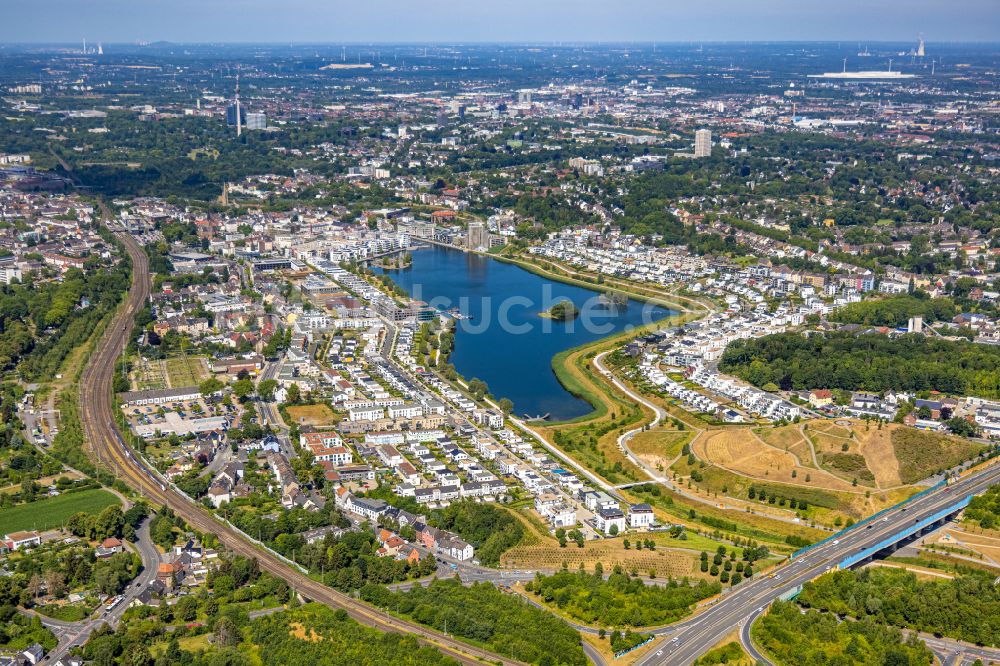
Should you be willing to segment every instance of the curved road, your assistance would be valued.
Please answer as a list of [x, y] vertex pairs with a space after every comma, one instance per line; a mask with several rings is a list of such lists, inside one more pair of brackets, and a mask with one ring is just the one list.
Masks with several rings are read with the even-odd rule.
[[105, 624], [116, 627], [122, 616], [134, 600], [156, 577], [160, 560], [159, 552], [152, 541], [149, 530], [151, 518], [146, 518], [138, 530], [135, 544], [142, 561], [142, 569], [139, 574], [122, 593], [123, 599], [113, 610], [100, 612], [99, 616], [76, 622], [66, 622], [40, 615], [42, 623], [59, 636], [59, 644], [47, 657], [48, 661], [55, 662], [64, 657], [72, 647], [85, 643], [93, 631]]
[[214, 534], [227, 549], [244, 556], [258, 559], [261, 569], [286, 581], [294, 591], [309, 599], [344, 610], [356, 621], [381, 630], [411, 634], [463, 663], [475, 664], [485, 660], [502, 664], [515, 664], [519, 662], [461, 642], [431, 629], [408, 621], [388, 617], [349, 596], [327, 587], [292, 568], [276, 554], [255, 544], [244, 534], [218, 519], [188, 497], [175, 490], [155, 472], [135, 457], [122, 438], [115, 420], [115, 411], [112, 402], [112, 382], [115, 365], [132, 329], [134, 315], [148, 298], [150, 289], [149, 258], [130, 234], [119, 232], [115, 234], [124, 245], [132, 261], [132, 285], [124, 304], [106, 330], [82, 377], [80, 395], [80, 414], [86, 438], [99, 462], [109, 467], [128, 485], [153, 501], [169, 507], [195, 529], [203, 533]]
[[[603, 359], [611, 352], [603, 352], [594, 357], [593, 362], [596, 369], [615, 387], [631, 399], [651, 410], [655, 415], [651, 423], [628, 430], [617, 438], [617, 443], [628, 459], [647, 474], [653, 482], [661, 484], [670, 490], [690, 500], [716, 508], [720, 506], [718, 502], [689, 492], [673, 482], [644, 461], [628, 447], [628, 442], [637, 434], [647, 428], [652, 429], [668, 418], [666, 410], [645, 398], [631, 389], [603, 364]], [[755, 508], [751, 508], [750, 513], [763, 516], [776, 521], [797, 525], [802, 524], [798, 519], [761, 512]], [[629, 486], [637, 484], [626, 484]]]

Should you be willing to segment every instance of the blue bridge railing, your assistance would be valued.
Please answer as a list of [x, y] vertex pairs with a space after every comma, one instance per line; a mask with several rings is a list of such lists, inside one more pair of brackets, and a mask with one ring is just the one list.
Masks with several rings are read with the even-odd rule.
[[896, 543], [901, 539], [917, 532], [941, 519], [966, 507], [970, 501], [973, 495], [968, 495], [955, 503], [931, 516], [907, 526], [902, 530], [891, 537], [885, 539], [873, 546], [862, 550], [841, 560], [838, 565], [839, 569], [845, 569]]
[[793, 559], [802, 555], [817, 547], [839, 538], [851, 531], [859, 528], [878, 519], [884, 515], [901, 507], [919, 498], [937, 490], [946, 485], [947, 480], [941, 480], [936, 484], [923, 490], [896, 504], [886, 508], [856, 523], [813, 544], [801, 548], [793, 553], [789, 558]]

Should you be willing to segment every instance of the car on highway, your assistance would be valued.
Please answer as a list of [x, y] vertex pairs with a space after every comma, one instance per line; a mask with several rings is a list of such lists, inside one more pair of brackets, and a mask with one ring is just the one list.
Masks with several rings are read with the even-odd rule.
[[838, 540], [834, 540], [832, 543], [832, 545], [839, 545], [839, 538]]

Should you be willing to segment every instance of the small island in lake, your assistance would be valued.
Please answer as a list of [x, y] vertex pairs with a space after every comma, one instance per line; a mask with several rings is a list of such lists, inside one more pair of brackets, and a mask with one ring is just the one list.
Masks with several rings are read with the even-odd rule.
[[569, 321], [574, 319], [579, 316], [579, 311], [572, 301], [568, 300], [561, 300], [546, 311], [540, 313], [540, 316], [558, 321]]

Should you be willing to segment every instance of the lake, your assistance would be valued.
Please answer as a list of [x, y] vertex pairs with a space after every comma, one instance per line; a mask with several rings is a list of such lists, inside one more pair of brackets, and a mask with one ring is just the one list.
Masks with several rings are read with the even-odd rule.
[[[449, 360], [466, 379], [478, 378], [485, 381], [496, 399], [506, 397], [513, 402], [515, 415], [549, 415], [551, 420], [567, 420], [589, 413], [592, 409], [588, 402], [569, 394], [558, 381], [551, 367], [551, 358], [561, 351], [675, 314], [666, 308], [631, 300], [621, 305], [610, 304], [596, 291], [545, 279], [520, 267], [485, 256], [437, 246], [414, 251], [412, 267], [401, 270], [374, 270], [387, 273], [414, 298], [446, 311], [456, 307], [467, 318], [456, 321], [455, 348]], [[579, 317], [566, 321], [557, 321], [541, 315], [561, 300], [570, 300], [580, 311]]]

